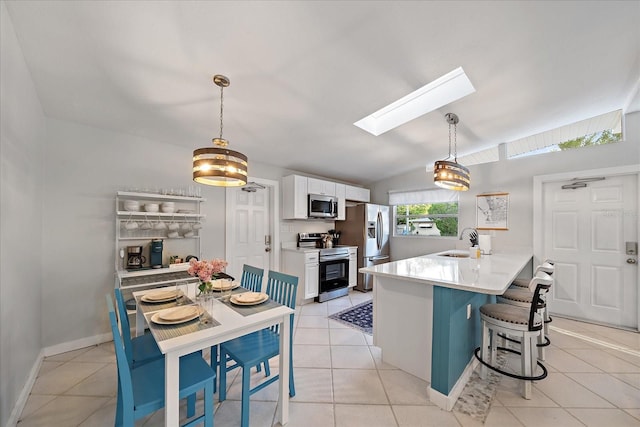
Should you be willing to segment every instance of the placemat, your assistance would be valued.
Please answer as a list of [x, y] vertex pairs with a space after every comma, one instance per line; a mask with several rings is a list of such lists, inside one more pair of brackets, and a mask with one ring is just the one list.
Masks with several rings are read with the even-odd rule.
[[[172, 308], [177, 306], [176, 300], [169, 301], [160, 303], [152, 303], [146, 302], [141, 300], [142, 296], [136, 296], [136, 302], [137, 306], [144, 314], [161, 310], [169, 308]], [[195, 303], [191, 299], [184, 295], [182, 300], [184, 301], [182, 305], [189, 305]]]
[[152, 313], [145, 314], [145, 317], [157, 341], [162, 341], [167, 339], [174, 338], [187, 334], [214, 327], [221, 324], [216, 320], [207, 312], [206, 312], [203, 318], [208, 322], [203, 325], [199, 325], [199, 318], [197, 317], [191, 321], [175, 325], [165, 325], [157, 324], [151, 321]]

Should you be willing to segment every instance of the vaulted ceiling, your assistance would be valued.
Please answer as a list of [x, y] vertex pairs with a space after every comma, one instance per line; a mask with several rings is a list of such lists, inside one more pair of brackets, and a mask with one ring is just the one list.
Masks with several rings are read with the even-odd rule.
[[[424, 166], [448, 155], [448, 126], [443, 115], [452, 111], [460, 117], [458, 128], [458, 155], [464, 155], [616, 109], [638, 109], [638, 86], [640, 75], [640, 2], [636, 1], [262, 1], [5, 1], [46, 116], [144, 137], [193, 149], [209, 145], [219, 131], [220, 91], [211, 81], [214, 74], [228, 75], [232, 84], [224, 91], [224, 135], [230, 142], [230, 148], [245, 153], [251, 160], [354, 183], [365, 184]], [[476, 92], [375, 138], [352, 123], [462, 65]]]

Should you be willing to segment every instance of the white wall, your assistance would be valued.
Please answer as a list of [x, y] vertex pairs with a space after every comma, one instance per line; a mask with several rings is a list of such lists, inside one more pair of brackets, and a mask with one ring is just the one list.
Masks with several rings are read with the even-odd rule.
[[[575, 150], [571, 150], [471, 166], [471, 187], [469, 191], [460, 193], [460, 213], [459, 224], [460, 228], [475, 226], [476, 194], [498, 191], [509, 193], [509, 231], [494, 231], [493, 248], [498, 249], [513, 246], [533, 247], [533, 176], [573, 171], [579, 176], [579, 171], [640, 163], [640, 112], [625, 115], [626, 129], [624, 142]], [[459, 241], [455, 238], [391, 237], [391, 255], [393, 259], [402, 259], [428, 253], [454, 248]], [[371, 189], [372, 198], [378, 203], [388, 204], [388, 191], [435, 188], [431, 174], [421, 168], [374, 184]]]
[[[43, 250], [46, 255], [42, 265], [46, 283], [42, 291], [43, 299], [48, 302], [43, 308], [44, 319], [55, 319], [43, 324], [43, 346], [47, 347], [108, 332], [104, 295], [114, 289], [115, 241], [115, 191], [128, 189], [183, 188], [194, 185], [191, 175], [192, 149], [48, 118], [48, 143], [46, 149], [46, 180], [44, 184], [43, 213]], [[201, 186], [202, 196], [207, 200], [202, 205], [203, 213], [207, 215], [201, 234], [203, 258], [224, 257], [224, 231], [225, 193], [224, 188]], [[73, 309], [74, 316], [63, 315]]]
[[41, 215], [42, 205], [43, 158], [42, 153], [46, 141], [44, 116], [4, 3], [0, 1], [0, 91], [1, 95], [0, 120], [0, 285], [0, 426], [6, 424], [29, 376], [39, 357], [42, 345], [41, 334], [41, 290], [43, 286], [41, 237], [42, 233]]

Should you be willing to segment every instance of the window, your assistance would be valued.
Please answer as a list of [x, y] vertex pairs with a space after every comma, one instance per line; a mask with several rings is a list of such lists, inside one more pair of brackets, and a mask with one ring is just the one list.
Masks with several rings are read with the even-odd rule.
[[458, 236], [458, 192], [438, 189], [406, 192], [394, 192], [389, 194], [389, 202], [394, 208], [394, 227], [393, 234], [397, 236], [405, 235], [424, 236]]

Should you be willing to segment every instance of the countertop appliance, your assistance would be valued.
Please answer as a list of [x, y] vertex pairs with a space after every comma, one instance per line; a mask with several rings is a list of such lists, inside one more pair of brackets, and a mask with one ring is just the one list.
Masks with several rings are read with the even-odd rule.
[[298, 233], [297, 247], [315, 248], [319, 247], [319, 274], [318, 295], [315, 299], [316, 302], [321, 302], [347, 295], [349, 291], [349, 251], [347, 247], [333, 247], [329, 248], [323, 247], [324, 238], [328, 234], [318, 233]]
[[142, 254], [143, 250], [143, 246], [127, 246], [127, 269], [138, 269], [142, 268], [144, 263], [146, 262], [146, 258]]
[[150, 264], [152, 268], [162, 268], [162, 261], [163, 243], [163, 239], [154, 239], [151, 241], [150, 252]]
[[[341, 238], [341, 244], [357, 246], [359, 248], [358, 269], [384, 263], [389, 261], [389, 241], [390, 219], [390, 210], [388, 206], [372, 204], [358, 204], [358, 205], [346, 208], [346, 217], [345, 221], [336, 222], [336, 231], [340, 232]], [[366, 274], [358, 273], [356, 289], [365, 292], [373, 289], [373, 276]]]
[[308, 218], [337, 218], [337, 198], [333, 196], [310, 194], [308, 196]]

